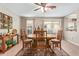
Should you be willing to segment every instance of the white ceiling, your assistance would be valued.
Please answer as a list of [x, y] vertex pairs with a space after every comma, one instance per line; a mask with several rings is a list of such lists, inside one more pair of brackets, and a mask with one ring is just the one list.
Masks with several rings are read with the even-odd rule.
[[79, 3], [53, 3], [47, 5], [55, 5], [56, 7], [56, 9], [49, 10], [45, 13], [41, 12], [41, 10], [37, 11], [32, 11], [37, 8], [38, 8], [38, 6], [32, 3], [3, 3], [1, 4], [0, 2], [0, 6], [1, 5], [7, 8], [16, 14], [20, 16], [24, 16], [35, 17], [33, 16], [38, 17], [62, 17], [67, 15], [77, 10], [79, 10]]

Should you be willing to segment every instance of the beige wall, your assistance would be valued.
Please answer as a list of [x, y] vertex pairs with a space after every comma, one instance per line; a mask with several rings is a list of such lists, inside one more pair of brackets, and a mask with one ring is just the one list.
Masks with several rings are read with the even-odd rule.
[[[12, 16], [13, 22], [12, 27], [13, 25], [13, 28], [17, 29], [17, 30], [19, 34], [20, 25], [20, 21], [19, 16], [15, 14], [6, 8], [7, 7], [0, 6], [0, 12], [1, 12], [10, 16]], [[0, 29], [0, 33], [7, 33], [7, 29]]]
[[[79, 13], [73, 13], [73, 14], [66, 16], [65, 15], [64, 22], [64, 39], [74, 44], [79, 46]], [[76, 24], [77, 26], [77, 31], [68, 31], [66, 30], [68, 22], [70, 22], [72, 18], [77, 18]]]

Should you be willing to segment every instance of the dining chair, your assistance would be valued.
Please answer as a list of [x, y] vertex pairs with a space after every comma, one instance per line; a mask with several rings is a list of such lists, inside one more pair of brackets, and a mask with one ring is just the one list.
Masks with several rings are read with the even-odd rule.
[[53, 44], [53, 50], [54, 48], [55, 47], [60, 47], [60, 51], [61, 49], [61, 45], [62, 35], [62, 31], [60, 29], [57, 33], [56, 39], [51, 39], [51, 41]]
[[37, 45], [40, 45], [38, 47], [42, 48], [46, 47], [46, 39], [45, 41], [47, 34], [47, 32], [45, 31], [39, 31], [35, 33], [37, 34], [36, 35]]
[[23, 45], [23, 49], [26, 48], [30, 43], [30, 49], [32, 46], [32, 39], [27, 39], [27, 35], [25, 30], [21, 30], [21, 38]]

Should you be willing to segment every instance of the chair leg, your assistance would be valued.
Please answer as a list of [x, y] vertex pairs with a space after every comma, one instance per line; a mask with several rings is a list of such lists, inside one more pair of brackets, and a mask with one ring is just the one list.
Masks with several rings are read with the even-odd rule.
[[58, 47], [58, 44], [55, 44], [55, 47]]
[[60, 44], [60, 51], [61, 49], [61, 42]]
[[53, 44], [53, 50], [54, 48], [54, 42]]
[[31, 44], [32, 43], [29, 44], [30, 46], [29, 48], [31, 48]]
[[30, 44], [30, 48], [32, 48], [32, 41]]
[[24, 49], [24, 45], [23, 43], [23, 48], [21, 49]]

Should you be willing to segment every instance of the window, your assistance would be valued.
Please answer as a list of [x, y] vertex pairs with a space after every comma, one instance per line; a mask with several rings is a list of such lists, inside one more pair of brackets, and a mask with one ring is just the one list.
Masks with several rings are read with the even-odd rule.
[[55, 34], [58, 30], [60, 27], [60, 26], [59, 22], [44, 22], [44, 29], [47, 30], [48, 34]]
[[33, 20], [27, 20], [27, 26], [26, 30], [27, 28], [27, 33], [30, 34], [32, 34], [33, 30]]

